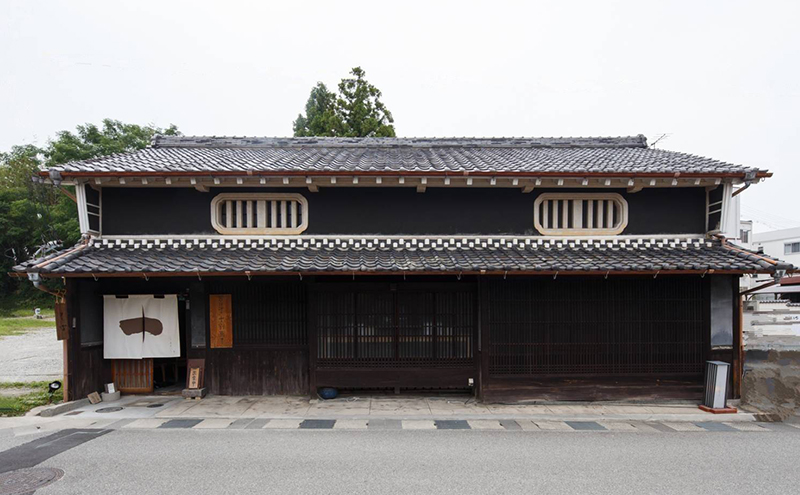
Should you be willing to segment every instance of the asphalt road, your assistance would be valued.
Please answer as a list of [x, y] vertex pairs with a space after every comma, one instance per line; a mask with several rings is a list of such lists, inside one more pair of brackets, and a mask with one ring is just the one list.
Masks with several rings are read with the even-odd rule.
[[[594, 494], [691, 493], [796, 493], [800, 482], [800, 430], [779, 424], [773, 432], [652, 433], [475, 431], [381, 431], [149, 430], [117, 430], [94, 436], [75, 434], [39, 438], [4, 455], [6, 460], [28, 458], [42, 466], [64, 469], [65, 477], [35, 493], [43, 495], [68, 493], [83, 494], [131, 493], [139, 495], [169, 493], [326, 493], [337, 494], [372, 493], [455, 493], [590, 493]], [[41, 449], [54, 449], [52, 457], [48, 457]]]

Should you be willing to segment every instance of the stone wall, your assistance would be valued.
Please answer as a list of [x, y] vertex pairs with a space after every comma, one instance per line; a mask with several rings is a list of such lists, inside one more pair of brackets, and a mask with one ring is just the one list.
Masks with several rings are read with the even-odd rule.
[[746, 302], [744, 317], [744, 342], [745, 350], [744, 373], [741, 392], [743, 405], [752, 407], [762, 412], [778, 414], [782, 419], [800, 413], [800, 306], [783, 301]]

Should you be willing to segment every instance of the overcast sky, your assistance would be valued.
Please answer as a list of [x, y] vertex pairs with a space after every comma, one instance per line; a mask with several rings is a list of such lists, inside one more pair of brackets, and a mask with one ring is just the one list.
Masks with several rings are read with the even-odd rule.
[[743, 213], [773, 228], [800, 226], [798, 191], [800, 148], [800, 38], [798, 1], [669, 1], [437, 2], [345, 2], [264, 2], [202, 1], [58, 2], [0, 1], [0, 151], [22, 143], [43, 143], [56, 132], [107, 117], [138, 124], [177, 125], [184, 134], [286, 136], [317, 80], [332, 87], [356, 65], [363, 67], [394, 115], [398, 136], [592, 136], [645, 134], [649, 138], [668, 134], [657, 146], [771, 170], [776, 176], [743, 193]]

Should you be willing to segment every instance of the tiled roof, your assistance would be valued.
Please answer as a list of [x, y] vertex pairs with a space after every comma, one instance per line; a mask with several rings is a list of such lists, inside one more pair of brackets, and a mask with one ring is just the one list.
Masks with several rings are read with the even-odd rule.
[[152, 146], [142, 150], [59, 165], [50, 169], [66, 175], [73, 173], [93, 174], [226, 173], [300, 173], [313, 174], [336, 173], [444, 173], [593, 174], [662, 174], [741, 175], [758, 170], [685, 153], [648, 148], [644, 136], [612, 138], [463, 138], [459, 139], [405, 138], [235, 138], [163, 136], [155, 138]]
[[87, 244], [15, 267], [16, 271], [58, 274], [148, 273], [165, 272], [169, 273], [316, 272], [490, 272], [579, 271], [583, 272], [674, 271], [724, 270], [746, 272], [770, 272], [775, 268], [761, 256], [714, 240], [698, 238], [656, 239], [643, 238], [561, 239], [534, 237], [357, 237], [348, 238], [308, 237], [233, 238], [218, 237], [189, 239], [91, 239]]

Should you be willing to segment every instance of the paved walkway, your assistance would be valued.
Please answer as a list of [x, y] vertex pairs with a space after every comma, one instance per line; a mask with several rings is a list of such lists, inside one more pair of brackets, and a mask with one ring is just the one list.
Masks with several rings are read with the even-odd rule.
[[438, 420], [418, 419], [349, 419], [213, 418], [159, 418], [155, 417], [134, 419], [79, 417], [64, 418], [42, 418], [38, 421], [0, 423], [0, 432], [8, 427], [15, 437], [53, 432], [67, 429], [96, 430], [161, 430], [180, 429], [203, 430], [352, 430], [393, 430], [416, 431], [461, 430], [535, 432], [659, 433], [768, 432], [780, 431], [800, 434], [800, 425], [779, 423], [759, 423], [744, 421], [627, 421], [617, 420], [577, 421], [506, 419], [442, 419]]
[[753, 414], [714, 415], [699, 410], [694, 403], [619, 404], [608, 403], [523, 405], [481, 404], [467, 397], [385, 396], [364, 396], [321, 401], [301, 397], [269, 396], [232, 397], [228, 396], [210, 396], [200, 400], [185, 399], [173, 396], [126, 396], [118, 401], [85, 406], [58, 416], [46, 418], [32, 415], [20, 418], [0, 418], [0, 429], [12, 429], [15, 436], [71, 428], [150, 429], [159, 428], [226, 429], [382, 429], [427, 430], [454, 429], [542, 431], [605, 431], [628, 432], [677, 431], [764, 431]]

